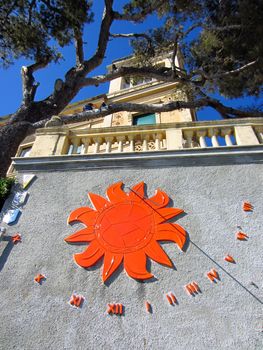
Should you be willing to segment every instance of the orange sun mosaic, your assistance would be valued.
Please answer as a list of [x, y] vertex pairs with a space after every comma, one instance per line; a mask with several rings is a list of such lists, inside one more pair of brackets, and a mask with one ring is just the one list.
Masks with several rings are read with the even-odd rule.
[[159, 244], [159, 241], [173, 241], [182, 251], [186, 243], [187, 233], [178, 223], [167, 223], [168, 220], [184, 212], [183, 209], [167, 207], [170, 200], [167, 194], [163, 191], [158, 189], [153, 197], [149, 198], [145, 197], [145, 186], [144, 182], [139, 183], [131, 188], [128, 192], [123, 191], [123, 182], [119, 182], [110, 186], [107, 190], [107, 199], [93, 193], [88, 193], [89, 198], [94, 208], [86, 207], [81, 207], [70, 213], [67, 223], [80, 222], [87, 227], [65, 238], [65, 241], [69, 243], [81, 243], [85, 242], [89, 243], [87, 249], [83, 252], [74, 255], [75, 262], [80, 266], [87, 269], [97, 263], [100, 259], [104, 258], [102, 277], [104, 283], [111, 276], [122, 263], [127, 274], [134, 279], [144, 280], [154, 277], [146, 268], [147, 257], [161, 264], [172, 267], [173, 265], [170, 259]]

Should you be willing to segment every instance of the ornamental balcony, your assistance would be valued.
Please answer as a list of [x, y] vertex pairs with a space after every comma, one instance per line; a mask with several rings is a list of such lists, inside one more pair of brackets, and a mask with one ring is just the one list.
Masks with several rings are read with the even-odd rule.
[[139, 159], [147, 159], [156, 157], [165, 158], [172, 154], [177, 157], [183, 157], [191, 154], [191, 157], [205, 155], [229, 154], [237, 151], [243, 154], [252, 150], [262, 153], [263, 135], [263, 118], [243, 119], [197, 122], [171, 123], [149, 125], [90, 128], [76, 127], [72, 125], [65, 125], [58, 127], [49, 127], [37, 130], [35, 141], [21, 146], [17, 155], [13, 160], [16, 167], [25, 169], [32, 169], [25, 164], [52, 162], [71, 162], [76, 161], [86, 163], [104, 160], [110, 164], [110, 160]]
[[259, 119], [237, 119], [231, 120], [178, 123], [172, 123], [151, 125], [110, 127], [87, 129], [71, 129], [70, 126], [64, 126], [57, 128], [52, 127], [38, 130], [30, 153], [30, 157], [40, 156], [63, 155], [100, 154], [136, 152], [149, 152], [195, 148], [220, 147], [243, 146], [249, 146], [263, 144], [263, 120]]

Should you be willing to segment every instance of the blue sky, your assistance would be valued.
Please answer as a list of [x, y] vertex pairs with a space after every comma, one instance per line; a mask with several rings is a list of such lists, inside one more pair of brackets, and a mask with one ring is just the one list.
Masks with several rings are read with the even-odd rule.
[[[20, 69], [22, 65], [27, 65], [31, 63], [21, 59], [7, 69], [0, 69], [2, 91], [0, 95], [0, 117], [12, 113], [18, 108], [21, 102], [22, 94]], [[64, 58], [59, 64], [51, 64], [46, 68], [37, 72], [35, 76], [36, 81], [40, 82], [36, 97], [37, 100], [41, 100], [51, 93], [56, 79], [63, 78], [67, 70], [75, 64], [74, 46], [70, 45], [62, 50]], [[94, 6], [95, 18], [94, 22], [86, 27], [84, 35], [85, 47], [85, 57], [87, 58], [94, 53], [97, 43], [99, 29], [103, 8], [103, 1], [94, 1]], [[113, 39], [109, 44], [104, 62], [99, 68], [92, 72], [92, 75], [97, 74], [102, 74], [106, 72], [106, 66], [114, 60], [131, 54], [131, 48], [127, 39]], [[142, 24], [132, 24], [125, 22], [115, 22], [112, 27], [111, 32], [116, 33], [142, 32], [154, 27], [157, 19], [152, 15]], [[108, 91], [108, 84], [104, 84], [98, 87], [91, 87], [83, 88], [79, 93], [72, 101], [73, 102], [97, 95]], [[206, 108], [198, 112], [198, 120], [220, 119], [220, 116], [212, 108]], [[242, 105], [246, 105], [258, 101], [253, 98], [243, 98], [232, 100], [227, 100], [220, 98], [225, 103], [233, 107], [238, 107]], [[126, 1], [122, 0], [117, 0], [118, 6], [119, 9]]]

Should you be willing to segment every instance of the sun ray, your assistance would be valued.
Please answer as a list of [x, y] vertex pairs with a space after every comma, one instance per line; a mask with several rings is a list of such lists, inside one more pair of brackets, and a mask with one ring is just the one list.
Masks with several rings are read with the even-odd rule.
[[71, 212], [68, 218], [68, 224], [69, 224], [75, 221], [79, 221], [84, 223], [87, 225], [92, 225], [94, 222], [97, 216], [97, 212], [92, 209], [88, 207], [81, 207]]
[[113, 274], [120, 265], [122, 262], [123, 258], [123, 254], [116, 254], [109, 252], [105, 252], [104, 259], [104, 264], [102, 276], [104, 282]]
[[161, 208], [160, 210], [159, 208], [157, 212], [155, 212], [155, 219], [156, 224], [159, 224], [164, 222], [184, 212], [185, 211], [179, 208]]
[[124, 255], [124, 267], [128, 275], [133, 278], [142, 280], [147, 279], [154, 277], [152, 274], [147, 271], [146, 266], [146, 255], [143, 250], [138, 250], [140, 251], [136, 251]]
[[158, 209], [166, 206], [169, 202], [169, 198], [167, 194], [161, 190], [159, 189], [157, 189], [155, 195], [146, 200], [147, 203], [153, 208]]
[[123, 186], [123, 182], [119, 182], [112, 185], [108, 188], [106, 193], [108, 198], [111, 203], [118, 203], [124, 200], [127, 200], [128, 198], [127, 194], [123, 191], [122, 186]]
[[95, 227], [91, 226], [90, 227], [82, 229], [71, 235], [65, 238], [64, 240], [69, 243], [80, 242], [88, 242], [92, 241], [95, 237], [94, 228]]
[[130, 200], [136, 201], [139, 202], [144, 198], [145, 192], [145, 184], [144, 182], [140, 182], [131, 188], [131, 193], [130, 191], [129, 196]]
[[98, 242], [94, 240], [95, 241], [92, 241], [88, 247], [83, 253], [76, 254], [75, 253], [74, 258], [77, 264], [83, 267], [87, 268], [92, 266], [93, 265], [104, 255], [105, 251], [99, 246]]
[[157, 227], [157, 231], [154, 237], [157, 241], [172, 241], [176, 243], [181, 250], [183, 250], [183, 248], [186, 242], [187, 236], [187, 234], [185, 230], [179, 225], [178, 224], [166, 223], [167, 224], [158, 225]]
[[172, 267], [173, 265], [171, 261], [167, 255], [157, 242], [154, 240], [152, 240], [145, 248], [145, 252], [148, 257], [152, 259], [158, 263], [165, 265], [169, 267]]
[[109, 206], [111, 203], [108, 201], [103, 197], [93, 193], [89, 193], [88, 196], [95, 209], [98, 211]]

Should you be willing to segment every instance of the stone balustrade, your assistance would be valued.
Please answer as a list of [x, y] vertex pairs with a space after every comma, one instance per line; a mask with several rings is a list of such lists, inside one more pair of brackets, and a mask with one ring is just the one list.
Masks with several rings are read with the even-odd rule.
[[151, 125], [107, 127], [94, 129], [86, 128], [75, 129], [68, 125], [57, 128], [51, 128], [39, 129], [31, 152], [30, 157], [40, 156], [86, 154], [102, 154], [134, 152], [149, 152], [171, 150], [189, 149], [215, 147], [248, 146], [263, 144], [263, 121], [260, 117], [259, 119], [252, 118], [248, 119], [241, 119], [199, 122], [171, 123]]
[[166, 135], [165, 130], [157, 130], [156, 132], [147, 130], [137, 131], [134, 132], [129, 130], [123, 132], [109, 133], [109, 132], [90, 134], [80, 134], [69, 136], [69, 143], [68, 154], [83, 154], [127, 152], [136, 152], [147, 151], [166, 150]]
[[235, 134], [235, 126], [229, 126], [225, 127], [223, 126], [218, 126], [220, 127], [199, 128], [200, 127], [185, 128], [182, 130], [183, 134], [184, 142], [183, 144], [184, 148], [193, 148], [200, 147], [198, 148], [215, 147], [221, 147], [237, 145]]

